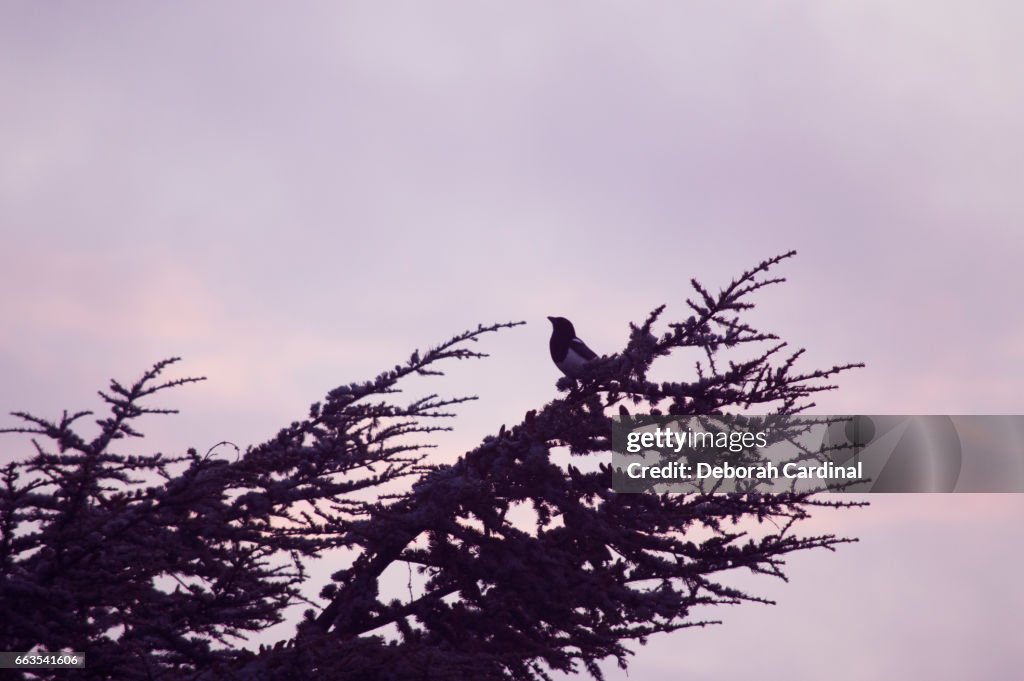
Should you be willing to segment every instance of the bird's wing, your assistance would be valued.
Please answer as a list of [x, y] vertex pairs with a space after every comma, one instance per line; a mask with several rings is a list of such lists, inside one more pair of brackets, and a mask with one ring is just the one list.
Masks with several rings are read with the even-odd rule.
[[596, 353], [589, 348], [583, 341], [578, 338], [573, 338], [570, 343], [570, 349], [581, 357], [586, 360], [592, 360], [597, 357]]

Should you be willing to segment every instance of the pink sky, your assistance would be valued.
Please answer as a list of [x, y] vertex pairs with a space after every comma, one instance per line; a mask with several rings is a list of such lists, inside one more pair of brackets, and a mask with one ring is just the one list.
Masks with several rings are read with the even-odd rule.
[[[781, 268], [791, 282], [762, 296], [756, 320], [809, 351], [806, 366], [858, 360], [868, 363], [821, 401], [821, 411], [875, 413], [1023, 413], [1024, 337], [1018, 272], [1024, 253], [1024, 79], [1024, 10], [1019, 3], [878, 2], [693, 5], [677, 3], [348, 3], [7, 5], [0, 10], [0, 379], [0, 412], [95, 407], [94, 392], [111, 376], [130, 378], [161, 356], [184, 355], [184, 372], [210, 376], [171, 398], [184, 414], [151, 422], [149, 446], [171, 450], [264, 439], [336, 384], [368, 377], [420, 348], [480, 322], [525, 318], [530, 324], [489, 340], [490, 361], [458, 367], [425, 390], [480, 394], [444, 442], [448, 456], [552, 397], [557, 373], [547, 357], [548, 314], [569, 316], [594, 349], [607, 353], [624, 344], [627, 323], [663, 301], [679, 316], [691, 275], [714, 287], [761, 258], [795, 247], [801, 255]], [[717, 613], [726, 626], [657, 638], [637, 655], [630, 678], [1007, 679], [1024, 627], [1022, 496], [877, 497], [871, 509], [817, 518], [814, 526], [862, 537], [858, 546], [793, 558], [790, 585], [759, 581], [754, 588], [780, 601], [777, 607], [744, 606]], [[8, 437], [0, 450], [4, 460], [25, 454], [25, 443]]]

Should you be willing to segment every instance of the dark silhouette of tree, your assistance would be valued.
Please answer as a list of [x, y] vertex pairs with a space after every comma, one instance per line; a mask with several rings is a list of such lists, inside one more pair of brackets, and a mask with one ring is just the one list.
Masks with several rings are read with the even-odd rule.
[[[429, 465], [424, 437], [443, 428], [450, 408], [470, 398], [426, 397], [403, 403], [394, 396], [411, 374], [439, 375], [444, 361], [484, 357], [470, 347], [482, 336], [519, 323], [496, 324], [465, 332], [366, 382], [341, 386], [269, 441], [241, 452], [224, 447], [177, 456], [127, 453], [139, 416], [174, 411], [146, 406], [155, 394], [202, 378], [162, 379], [176, 358], [159, 363], [130, 386], [114, 381], [101, 396], [110, 409], [91, 440], [78, 432], [86, 411], [51, 420], [17, 412], [23, 426], [6, 431], [32, 434], [33, 456], [4, 466], [0, 504], [0, 649], [74, 650], [87, 653], [87, 668], [58, 674], [65, 679], [547, 679], [551, 670], [587, 672], [601, 679], [597, 662], [612, 657], [625, 668], [631, 641], [710, 622], [691, 617], [697, 606], [765, 600], [721, 583], [720, 574], [741, 568], [782, 578], [783, 558], [796, 550], [834, 547], [848, 538], [798, 535], [795, 525], [816, 506], [850, 505], [809, 494], [618, 494], [611, 491], [609, 466], [558, 466], [551, 451], [565, 446], [581, 463], [610, 450], [610, 413], [716, 414], [755, 407], [762, 413], [795, 414], [809, 407], [814, 393], [831, 388], [830, 378], [855, 364], [799, 373], [794, 366], [802, 351], [785, 354], [786, 344], [742, 321], [757, 289], [784, 281], [767, 273], [791, 252], [760, 263], [714, 295], [694, 280], [689, 319], [660, 325], [663, 306], [634, 326], [621, 353], [594, 361], [580, 381], [560, 379], [562, 396], [497, 431], [451, 465]], [[306, 560], [340, 549], [344, 561], [289, 640], [252, 652], [237, 645], [249, 635], [282, 620], [285, 607], [301, 602]], [[688, 347], [703, 353], [692, 380], [653, 382], [647, 376], [655, 361]], [[384, 573], [397, 566], [410, 574], [407, 593], [389, 595]], [[746, 359], [729, 358], [748, 347]]]

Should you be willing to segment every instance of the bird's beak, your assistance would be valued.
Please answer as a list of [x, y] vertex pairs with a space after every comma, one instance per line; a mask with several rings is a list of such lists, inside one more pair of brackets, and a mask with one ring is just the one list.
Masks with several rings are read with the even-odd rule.
[[554, 318], [552, 316], [548, 316], [547, 319], [552, 322], [554, 321]]

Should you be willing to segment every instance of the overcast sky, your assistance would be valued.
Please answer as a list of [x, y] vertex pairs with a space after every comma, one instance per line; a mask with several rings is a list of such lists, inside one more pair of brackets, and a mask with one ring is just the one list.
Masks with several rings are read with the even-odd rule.
[[[224, 440], [259, 443], [337, 384], [365, 378], [479, 321], [527, 320], [483, 344], [491, 359], [460, 366], [422, 389], [482, 397], [462, 410], [456, 433], [442, 440], [448, 457], [555, 396], [557, 373], [547, 356], [548, 314], [567, 315], [594, 349], [608, 353], [624, 345], [628, 325], [659, 303], [681, 317], [690, 276], [716, 287], [764, 257], [795, 247], [801, 254], [780, 269], [790, 282], [761, 296], [755, 319], [808, 351], [806, 367], [849, 361], [868, 363], [819, 402], [821, 412], [1024, 414], [1024, 322], [1019, 305], [1024, 226], [1024, 6], [1016, 2], [548, 3], [4, 3], [0, 17], [0, 412], [95, 407], [94, 392], [112, 375], [131, 379], [157, 358], [182, 354], [184, 372], [210, 378], [164, 399], [183, 414], [148, 422], [149, 447], [174, 451]], [[1024, 616], [1022, 496], [921, 496], [879, 497], [872, 509], [820, 516], [809, 529], [857, 535], [861, 544], [792, 559], [791, 584], [743, 580], [780, 605], [735, 607], [719, 613], [725, 626], [656, 638], [636, 655], [630, 678], [896, 679], [1006, 679], [1015, 675]], [[27, 453], [27, 441], [0, 440], [4, 461]]]

